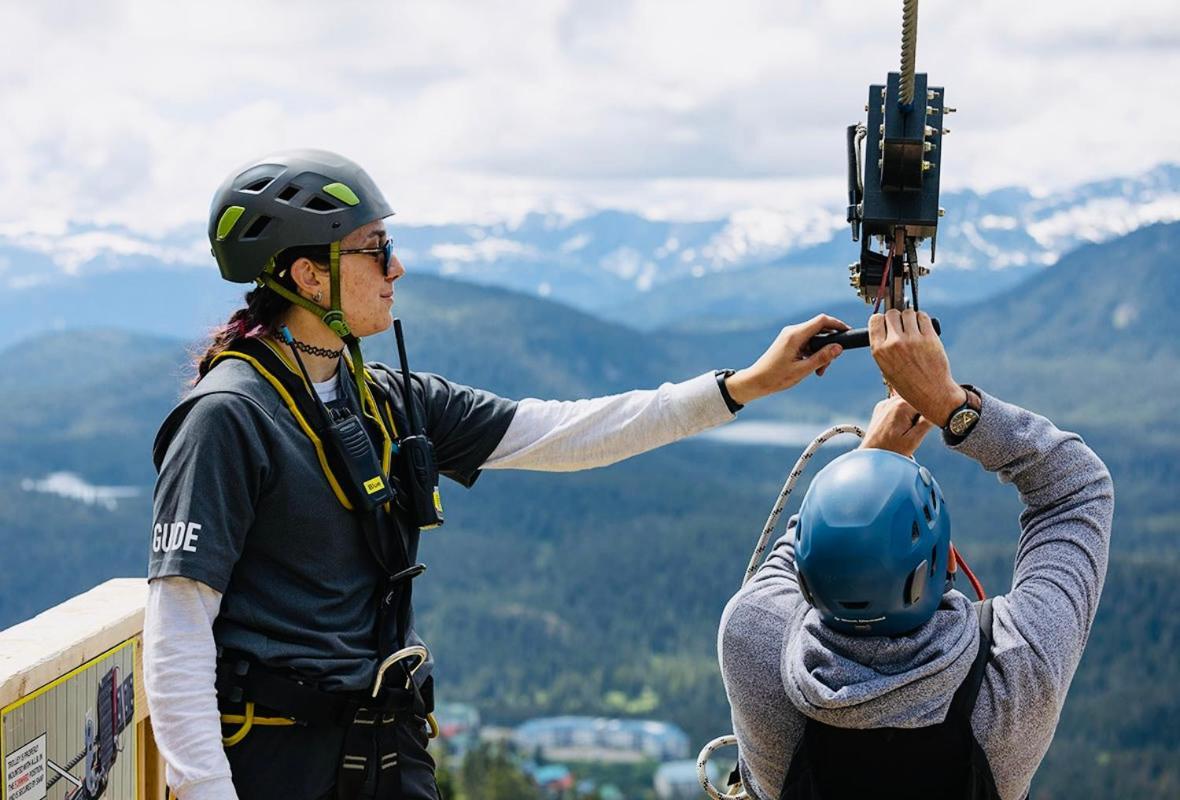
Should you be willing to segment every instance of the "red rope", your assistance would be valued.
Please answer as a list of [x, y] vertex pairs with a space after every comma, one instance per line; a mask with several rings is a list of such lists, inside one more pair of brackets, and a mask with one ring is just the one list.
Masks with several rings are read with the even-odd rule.
[[882, 271], [882, 277], [878, 289], [876, 297], [876, 301], [874, 305], [873, 314], [877, 314], [884, 294], [884, 288], [888, 277], [891, 271], [891, 265], [893, 257], [893, 247], [891, 243], [888, 256]]
[[896, 238], [889, 240], [889, 250], [887, 258], [883, 268], [881, 281], [879, 285], [874, 306], [873, 313], [877, 313], [884, 295], [884, 291], [886, 282], [891, 276], [892, 261], [897, 247]]
[[952, 543], [950, 547], [953, 565], [950, 571], [954, 572], [956, 567], [962, 567], [964, 573], [967, 577], [980, 601], [985, 600], [986, 596], [983, 586], [969, 566], [959, 550]]

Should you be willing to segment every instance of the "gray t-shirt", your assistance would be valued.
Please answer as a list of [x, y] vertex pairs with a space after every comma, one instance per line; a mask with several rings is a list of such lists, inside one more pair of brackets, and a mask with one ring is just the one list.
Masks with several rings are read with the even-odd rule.
[[[325, 476], [318, 451], [275, 388], [247, 362], [229, 358], [217, 364], [167, 418], [157, 436], [153, 455], [158, 472], [148, 579], [179, 575], [201, 581], [224, 595], [214, 631], [217, 644], [243, 650], [274, 668], [289, 668], [329, 690], [367, 689], [377, 655], [375, 623], [376, 597], [385, 577], [368, 548], [360, 518], [341, 504]], [[410, 380], [415, 407], [434, 446], [440, 473], [470, 487], [484, 462], [499, 442], [515, 413], [516, 402], [420, 372]], [[386, 392], [397, 419], [404, 420], [400, 375], [375, 362], [367, 367]], [[341, 401], [358, 408], [355, 386], [343, 379]], [[410, 541], [411, 559], [417, 548], [417, 531], [400, 519]]]

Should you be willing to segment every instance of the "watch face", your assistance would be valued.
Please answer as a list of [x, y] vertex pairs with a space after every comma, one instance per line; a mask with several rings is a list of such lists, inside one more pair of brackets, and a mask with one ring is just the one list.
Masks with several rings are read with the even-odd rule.
[[952, 417], [948, 426], [952, 434], [956, 436], [964, 436], [972, 429], [979, 419], [979, 413], [974, 410], [969, 408], [958, 410]]

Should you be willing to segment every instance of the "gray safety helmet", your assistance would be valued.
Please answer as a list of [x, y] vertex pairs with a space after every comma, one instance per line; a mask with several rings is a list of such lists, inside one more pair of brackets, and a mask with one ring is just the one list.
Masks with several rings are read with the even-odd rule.
[[[358, 338], [353, 334], [341, 308], [340, 275], [340, 240], [350, 232], [366, 224], [394, 214], [370, 176], [353, 161], [330, 151], [302, 149], [282, 152], [254, 160], [233, 171], [215, 194], [211, 208], [208, 231], [213, 253], [224, 279], [240, 283], [254, 281], [317, 316], [328, 328], [341, 337], [349, 349], [352, 374], [361, 398], [366, 396], [363, 360]], [[328, 247], [332, 306], [326, 310], [282, 284], [275, 274], [275, 256], [290, 247], [323, 245]]]
[[211, 207], [207, 233], [223, 279], [241, 283], [258, 281], [278, 253], [287, 248], [308, 245], [330, 245], [362, 225], [394, 214], [372, 178], [355, 162], [325, 150], [301, 149], [272, 154], [252, 161], [233, 171], [216, 192]]

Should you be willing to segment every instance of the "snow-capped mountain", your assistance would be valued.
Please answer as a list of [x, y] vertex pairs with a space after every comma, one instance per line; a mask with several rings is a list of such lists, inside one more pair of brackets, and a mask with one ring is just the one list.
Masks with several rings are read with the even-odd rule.
[[[844, 266], [857, 256], [841, 208], [834, 204], [799, 214], [751, 208], [718, 220], [686, 222], [647, 219], [634, 213], [608, 210], [577, 218], [535, 213], [511, 223], [410, 226], [394, 223], [391, 231], [409, 268], [551, 298], [599, 315], [641, 327], [780, 319], [796, 311], [850, 298]], [[1180, 220], [1180, 165], [1162, 165], [1141, 175], [1086, 184], [1041, 196], [1022, 188], [944, 193], [941, 204], [947, 209], [938, 233], [936, 272], [922, 287], [929, 303], [964, 303], [1008, 288], [1080, 244], [1108, 240], [1154, 222]], [[78, 273], [136, 268], [212, 267], [201, 225], [155, 238], [119, 229], [67, 224], [58, 229], [27, 230], [14, 223], [0, 227], [0, 283], [16, 291]]]

